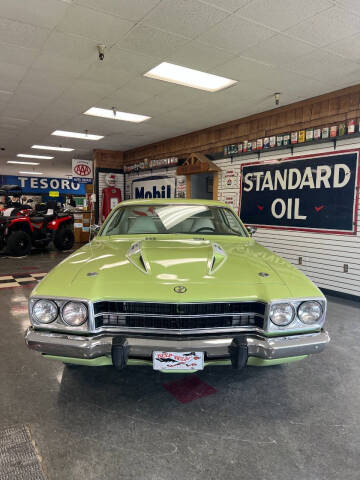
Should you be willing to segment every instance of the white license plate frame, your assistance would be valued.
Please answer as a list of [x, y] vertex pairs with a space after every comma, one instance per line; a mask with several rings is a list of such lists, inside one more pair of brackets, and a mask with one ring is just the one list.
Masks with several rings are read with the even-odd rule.
[[167, 371], [167, 372], [179, 370], [196, 371], [204, 369], [204, 352], [175, 352], [157, 351], [153, 351], [153, 369], [156, 370]]

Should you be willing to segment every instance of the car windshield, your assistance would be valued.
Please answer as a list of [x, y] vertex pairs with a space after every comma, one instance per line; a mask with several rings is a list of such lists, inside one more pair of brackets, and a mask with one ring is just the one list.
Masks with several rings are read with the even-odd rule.
[[193, 234], [216, 235], [230, 235], [247, 236], [244, 228], [239, 220], [229, 208], [214, 206], [181, 204], [155, 205], [148, 204], [146, 205], [141, 204], [139, 205], [131, 205], [122, 207], [114, 211], [101, 232], [101, 236], [120, 235], [143, 234]]

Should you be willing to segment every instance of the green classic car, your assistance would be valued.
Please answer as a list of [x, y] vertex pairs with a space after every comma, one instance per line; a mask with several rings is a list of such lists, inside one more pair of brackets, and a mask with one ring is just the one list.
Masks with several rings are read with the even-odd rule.
[[292, 362], [322, 351], [330, 339], [323, 327], [326, 313], [326, 299], [317, 287], [296, 268], [255, 241], [232, 209], [218, 201], [157, 199], [125, 201], [113, 210], [92, 241], [72, 254], [53, 269], [34, 289], [29, 300], [30, 325], [25, 336], [28, 347], [42, 353], [44, 357], [72, 364], [94, 366], [113, 365], [119, 369], [132, 365], [151, 365], [155, 370], [193, 372], [211, 365], [229, 365], [238, 370], [248, 365], [263, 366]]

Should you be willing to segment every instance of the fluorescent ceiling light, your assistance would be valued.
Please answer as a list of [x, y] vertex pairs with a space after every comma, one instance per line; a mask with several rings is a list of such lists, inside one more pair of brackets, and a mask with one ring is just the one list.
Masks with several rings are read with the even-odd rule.
[[86, 133], [74, 132], [69, 131], [55, 130], [52, 134], [52, 135], [65, 137], [76, 138], [87, 140], [99, 140], [103, 138], [104, 138], [104, 136], [91, 134]]
[[51, 146], [37, 145], [33, 145], [31, 148], [35, 149], [50, 150], [58, 151], [69, 152], [74, 150], [73, 148], [57, 147]]
[[19, 171], [20, 174], [38, 175], [43, 175], [43, 173], [41, 172], [35, 172], [23, 171]]
[[122, 112], [115, 109], [105, 109], [96, 107], [92, 107], [83, 113], [86, 115], [97, 116], [99, 117], [130, 122], [139, 123], [147, 120], [152, 117], [130, 113]]
[[15, 161], [7, 161], [8, 164], [15, 164], [32, 165], [39, 165], [40, 163], [33, 162], [29, 162]]
[[215, 75], [166, 62], [163, 62], [143, 75], [146, 77], [156, 79], [178, 84], [211, 92], [215, 92], [228, 87], [238, 82], [237, 81]]
[[52, 159], [55, 157], [51, 156], [43, 156], [39, 155], [25, 154], [17, 154], [17, 157], [27, 158], [44, 159]]

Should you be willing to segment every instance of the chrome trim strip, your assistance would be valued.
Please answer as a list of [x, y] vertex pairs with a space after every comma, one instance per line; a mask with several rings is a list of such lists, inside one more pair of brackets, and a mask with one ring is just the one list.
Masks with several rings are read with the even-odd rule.
[[260, 329], [257, 327], [242, 326], [240, 327], [216, 327], [201, 329], [169, 329], [153, 328], [131, 327], [114, 327], [110, 326], [108, 327], [100, 327], [94, 330], [96, 333], [107, 332], [119, 335], [123, 333], [134, 334], [142, 333], [147, 334], [153, 334], [173, 336], [190, 335], [211, 334], [232, 332], [236, 333], [253, 332], [264, 333], [264, 330]]
[[95, 314], [95, 318], [105, 315], [130, 316], [128, 317], [143, 317], [168, 318], [190, 319], [195, 318], [219, 318], [224, 317], [239, 316], [243, 317], [248, 316], [256, 316], [260, 317], [264, 319], [264, 315], [252, 312], [244, 313], [238, 313], [234, 312], [215, 314], [202, 314], [190, 315], [182, 313], [176, 313], [172, 315], [164, 314], [155, 314], [141, 313], [113, 312], [103, 312]]
[[[81, 336], [46, 332], [35, 330], [29, 327], [25, 335], [25, 342], [29, 348], [45, 354], [89, 359], [111, 354], [113, 336], [109, 335]], [[249, 334], [243, 336], [246, 340], [248, 348], [248, 355], [265, 359], [273, 359], [296, 356], [307, 355], [321, 352], [330, 340], [328, 333], [323, 330], [315, 333], [268, 338], [261, 336]], [[208, 358], [229, 358], [229, 347], [232, 343], [236, 334], [227, 337], [215, 338], [207, 337], [175, 339], [163, 338], [147, 338], [125, 337], [129, 350], [129, 357], [136, 357], [151, 358], [153, 350], [174, 351], [194, 350], [205, 352]]]

